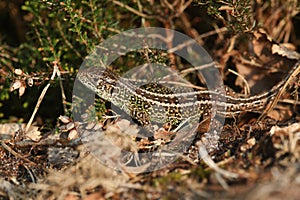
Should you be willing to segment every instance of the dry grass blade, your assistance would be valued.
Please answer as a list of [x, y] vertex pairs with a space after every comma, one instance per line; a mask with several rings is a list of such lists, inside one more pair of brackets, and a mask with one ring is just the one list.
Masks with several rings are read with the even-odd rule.
[[293, 68], [296, 68], [293, 70], [292, 68], [292, 73], [288, 78], [284, 85], [283, 86], [279, 91], [272, 103], [268, 105], [268, 106], [261, 115], [258, 119], [258, 121], [262, 121], [273, 108], [277, 103], [285, 91], [287, 87], [296, 77], [300, 72], [300, 61], [297, 61]]
[[[25, 128], [25, 131], [24, 131], [26, 134], [29, 129], [37, 112], [44, 97], [47, 91], [50, 86], [50, 84], [49, 82], [43, 90], [40, 96], [36, 105], [29, 121]], [[54, 80], [54, 78], [56, 75], [60, 73], [57, 65], [55, 63], [52, 75], [50, 80]]]
[[34, 166], [37, 166], [37, 164], [29, 160], [23, 156], [16, 152], [2, 141], [1, 144], [1, 146], [11, 153], [12, 154], [17, 157], [22, 159], [28, 163]]

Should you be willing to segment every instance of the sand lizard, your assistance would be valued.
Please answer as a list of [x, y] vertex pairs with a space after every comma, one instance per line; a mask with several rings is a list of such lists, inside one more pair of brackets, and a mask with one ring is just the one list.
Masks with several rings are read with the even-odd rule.
[[[285, 78], [273, 87], [270, 91], [246, 98], [235, 97], [225, 94], [219, 93], [215, 91], [198, 91], [177, 93], [173, 93], [172, 91], [157, 83], [151, 83], [142, 87], [138, 87], [129, 79], [121, 77], [109, 69], [97, 67], [91, 67], [87, 69], [79, 71], [77, 77], [82, 84], [93, 91], [102, 98], [112, 103], [116, 106], [120, 108], [143, 125], [147, 125], [152, 122], [177, 124], [189, 117], [196, 119], [198, 119], [202, 116], [208, 116], [211, 112], [213, 103], [217, 109], [216, 114], [226, 117], [232, 117], [244, 111], [261, 111], [273, 100], [278, 92], [291, 75], [298, 67], [300, 64], [299, 60], [291, 69]], [[212, 95], [214, 96], [212, 101]], [[220, 99], [226, 100], [224, 101], [218, 99]]]

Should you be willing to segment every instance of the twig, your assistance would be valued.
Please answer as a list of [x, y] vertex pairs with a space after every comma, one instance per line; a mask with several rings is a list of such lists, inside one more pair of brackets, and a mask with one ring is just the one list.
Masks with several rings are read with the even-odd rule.
[[180, 16], [181, 22], [182, 20], [182, 26], [183, 24], [185, 31], [186, 29], [187, 34], [193, 38], [198, 38], [197, 42], [202, 45], [204, 44], [204, 42], [201, 37], [200, 39], [198, 32], [197, 33], [197, 29], [196, 31], [192, 26], [191, 22], [190, 21], [185, 13], [182, 13]]
[[38, 146], [43, 146], [43, 147], [47, 146], [56, 147], [54, 146], [63, 147], [75, 147], [82, 144], [83, 143], [82, 138], [77, 138], [72, 140], [54, 139], [45, 139], [38, 142], [37, 142], [30, 140], [26, 140], [14, 143], [14, 146], [18, 148], [23, 148], [33, 146], [37, 147]]
[[59, 74], [59, 70], [57, 66], [57, 63], [54, 63], [54, 67], [52, 75], [49, 82], [43, 90], [39, 98], [32, 114], [30, 119], [25, 128], [25, 131], [24, 132], [26, 133], [31, 125], [36, 114], [45, 95], [47, 91], [50, 86], [50, 81], [53, 80], [54, 80], [55, 75], [58, 74]]
[[64, 113], [67, 113], [67, 109], [66, 104], [67, 103], [66, 96], [65, 94], [63, 85], [60, 71], [58, 69], [57, 74], [58, 78], [61, 91], [62, 100], [63, 110], [64, 108]]
[[74, 44], [71, 44], [69, 40], [66, 38], [65, 34], [62, 29], [60, 21], [58, 21], [58, 19], [56, 24], [58, 28], [58, 30], [63, 39], [63, 40], [68, 47], [75, 53], [77, 57], [81, 58], [82, 57], [79, 51], [77, 51], [77, 49], [72, 45]]
[[178, 12], [179, 16], [182, 12], [183, 14], [183, 12], [193, 1], [194, 0], [190, 0], [186, 2], [185, 1], [181, 1], [182, 5], [181, 4], [179, 11]]
[[37, 183], [35, 178], [33, 174], [29, 168], [25, 165], [23, 165], [23, 166], [27, 171], [31, 178], [32, 182], [33, 183]]
[[124, 4], [124, 3], [114, 0], [112, 2], [117, 5], [124, 8], [133, 13], [139, 16], [147, 19], [151, 19], [155, 18], [154, 16], [150, 16], [138, 11], [133, 8], [129, 6]]
[[189, 68], [186, 69], [181, 71], [180, 74], [183, 78], [184, 77], [188, 74], [198, 70], [200, 71], [201, 70], [212, 67], [217, 64], [214, 63], [216, 62], [209, 62], [211, 63], [200, 65], [201, 66], [197, 66]]
[[2, 147], [8, 151], [15, 156], [24, 160], [30, 164], [34, 166], [38, 166], [37, 164], [33, 162], [21, 155], [14, 151], [14, 150], [4, 143], [4, 141], [1, 141], [1, 143]]
[[195, 42], [206, 37], [208, 37], [214, 35], [218, 33], [225, 32], [226, 32], [229, 30], [225, 27], [223, 27], [218, 30], [215, 30], [207, 32], [203, 34], [199, 35], [200, 36], [193, 39], [195, 40], [189, 40], [186, 42], [182, 44], [178, 45], [175, 47], [171, 49], [169, 49], [169, 52], [174, 52], [184, 48], [185, 47], [195, 43], [197, 43]]
[[289, 84], [300, 72], [300, 60], [298, 60], [296, 64], [292, 67], [295, 68], [291, 74], [285, 82], [285, 83], [279, 91], [272, 103], [268, 105], [268, 106], [260, 116], [258, 119], [258, 121], [262, 121], [273, 108], [277, 103], [279, 100], [279, 99], [285, 91], [285, 90]]
[[202, 158], [205, 163], [206, 164], [211, 168], [222, 175], [228, 178], [238, 178], [239, 176], [238, 174], [228, 171], [225, 170], [219, 167], [218, 166], [212, 159], [209, 155], [206, 149], [204, 144], [201, 142], [200, 141], [199, 150], [199, 157]]
[[298, 100], [285, 99], [278, 101], [282, 103], [290, 104], [298, 106], [300, 106], [300, 102]]
[[[141, 0], [137, 0], [137, 5], [140, 13], [141, 11], [142, 13], [142, 5], [140, 1]], [[141, 23], [143, 27], [146, 27], [146, 21], [144, 17], [141, 18]]]
[[250, 88], [247, 81], [243, 76], [236, 72], [230, 69], [228, 71], [232, 73], [241, 78], [244, 83], [245, 83], [245, 88], [244, 86], [245, 90], [245, 95], [248, 96], [250, 95]]

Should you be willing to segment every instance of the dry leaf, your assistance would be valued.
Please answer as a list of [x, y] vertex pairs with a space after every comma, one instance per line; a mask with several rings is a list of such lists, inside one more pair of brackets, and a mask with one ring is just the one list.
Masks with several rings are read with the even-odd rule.
[[18, 80], [13, 83], [12, 84], [10, 88], [10, 92], [15, 91], [13, 90], [19, 89], [22, 85], [21, 81]]
[[293, 155], [294, 159], [295, 159], [299, 160], [300, 156], [300, 150], [299, 146], [300, 142], [300, 123], [295, 123], [288, 126], [284, 127], [273, 126], [270, 131], [270, 134], [272, 138], [273, 146], [278, 150], [276, 154], [277, 157], [284, 155], [287, 153]]
[[34, 141], [38, 141], [40, 140], [42, 136], [41, 137], [41, 133], [38, 129], [40, 128], [36, 126], [30, 126], [30, 127], [25, 136], [27, 136], [25, 137]]
[[23, 73], [24, 72], [20, 69], [15, 69], [14, 72], [16, 75], [22, 75]]
[[79, 137], [77, 132], [74, 128], [73, 131], [72, 129], [68, 135], [68, 140], [70, 140], [75, 139]]
[[272, 53], [274, 54], [276, 53], [280, 55], [288, 58], [291, 59], [299, 60], [300, 58], [300, 54], [297, 52], [293, 50], [289, 49], [286, 47], [282, 45], [273, 44], [272, 47]]
[[243, 144], [240, 148], [241, 151], [244, 152], [252, 148], [253, 148], [253, 147], [256, 143], [256, 142], [255, 138], [251, 138], [247, 140], [247, 144]]
[[18, 93], [19, 91], [19, 97], [21, 97], [25, 92], [26, 87], [22, 85], [19, 89]]
[[75, 125], [72, 121], [70, 124], [69, 122], [66, 126], [66, 127], [68, 131], [74, 128], [75, 126]]
[[128, 135], [136, 136], [138, 133], [139, 132], [138, 127], [137, 125], [130, 125], [130, 121], [123, 119], [124, 120], [117, 121], [115, 125], [118, 128], [124, 133]]
[[69, 117], [68, 116], [64, 116], [60, 115], [59, 118], [59, 120], [66, 124], [67, 123], [69, 123], [71, 121]]

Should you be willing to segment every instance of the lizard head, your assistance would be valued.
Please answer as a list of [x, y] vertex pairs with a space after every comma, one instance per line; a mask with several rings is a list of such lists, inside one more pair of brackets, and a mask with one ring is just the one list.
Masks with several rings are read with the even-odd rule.
[[104, 99], [109, 100], [111, 99], [113, 89], [114, 89], [118, 81], [119, 77], [114, 73], [108, 69], [99, 67], [92, 67], [85, 69], [78, 72], [77, 77], [77, 78], [84, 86], [93, 91], [99, 96]]

